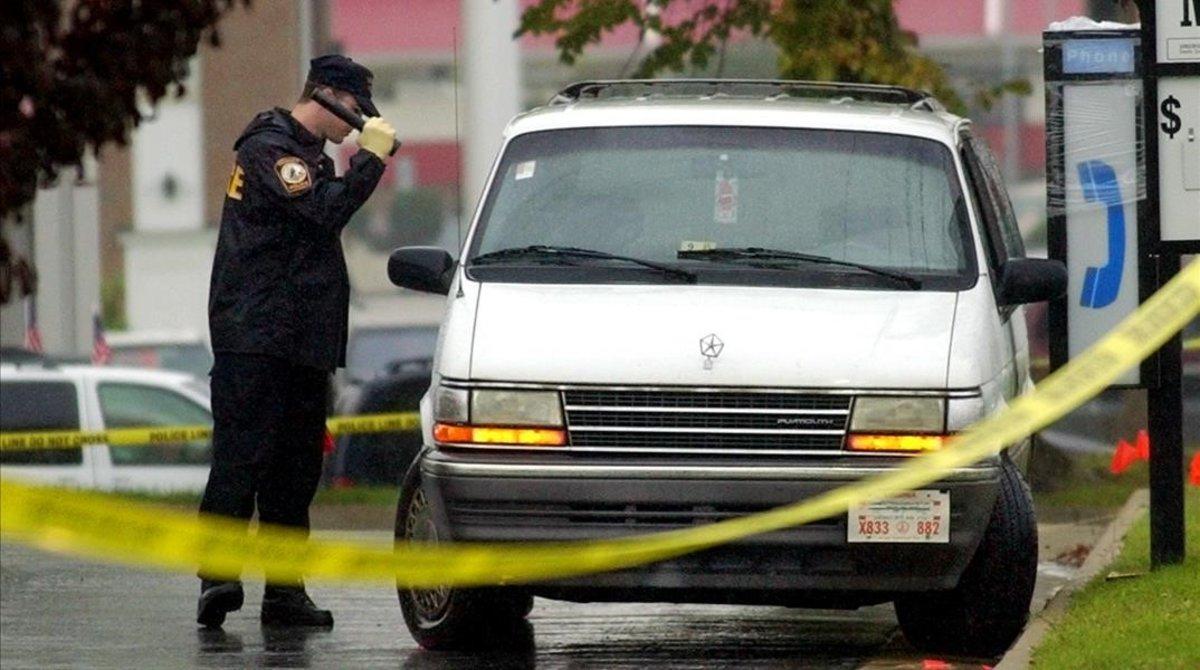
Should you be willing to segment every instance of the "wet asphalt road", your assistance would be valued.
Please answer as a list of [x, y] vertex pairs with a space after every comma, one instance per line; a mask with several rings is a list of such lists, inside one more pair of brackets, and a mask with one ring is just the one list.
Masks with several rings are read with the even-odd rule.
[[[921, 655], [910, 649], [898, 631], [890, 604], [852, 611], [802, 610], [788, 608], [641, 604], [573, 604], [538, 599], [526, 628], [504, 633], [501, 649], [476, 653], [435, 653], [419, 650], [404, 628], [395, 594], [385, 589], [309, 586], [316, 602], [334, 611], [336, 625], [331, 631], [275, 632], [261, 628], [257, 619], [262, 583], [247, 579], [246, 607], [229, 617], [223, 631], [199, 631], [193, 620], [197, 581], [191, 577], [78, 561], [7, 543], [0, 547], [0, 664], [4, 669], [65, 667], [152, 668], [334, 667], [339, 668], [729, 668], [921, 668]], [[1041, 569], [1035, 609], [1069, 577], [1069, 570], [1047, 563]], [[980, 667], [966, 658], [959, 667]], [[1077, 531], [1065, 541], [1074, 543]]]

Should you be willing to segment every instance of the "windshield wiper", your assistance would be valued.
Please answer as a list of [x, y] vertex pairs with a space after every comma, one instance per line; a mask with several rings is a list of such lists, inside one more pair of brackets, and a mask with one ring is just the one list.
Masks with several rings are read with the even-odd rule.
[[799, 252], [751, 247], [742, 248], [720, 248], [679, 251], [677, 257], [681, 259], [699, 259], [720, 262], [763, 261], [781, 260], [840, 266], [854, 268], [900, 282], [912, 289], [919, 289], [922, 284], [921, 280], [915, 277], [901, 272], [884, 269], [864, 264], [836, 259], [830, 257]]
[[540, 245], [530, 245], [532, 246], [507, 248], [476, 256], [471, 259], [471, 264], [485, 264], [530, 258], [594, 259], [627, 262], [647, 268], [694, 283], [696, 279], [695, 273], [667, 264], [595, 250], [571, 247]]

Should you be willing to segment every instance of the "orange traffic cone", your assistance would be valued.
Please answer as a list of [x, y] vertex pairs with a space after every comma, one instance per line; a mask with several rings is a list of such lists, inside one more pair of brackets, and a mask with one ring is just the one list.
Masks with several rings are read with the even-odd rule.
[[1188, 480], [1191, 485], [1198, 487], [1200, 487], [1200, 453], [1197, 453], [1190, 463]]

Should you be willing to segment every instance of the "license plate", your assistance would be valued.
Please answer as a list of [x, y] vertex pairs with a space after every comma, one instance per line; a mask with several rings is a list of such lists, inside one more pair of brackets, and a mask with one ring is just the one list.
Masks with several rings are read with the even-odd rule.
[[849, 508], [847, 541], [853, 543], [949, 543], [950, 493], [934, 490], [917, 490], [906, 492], [895, 497]]

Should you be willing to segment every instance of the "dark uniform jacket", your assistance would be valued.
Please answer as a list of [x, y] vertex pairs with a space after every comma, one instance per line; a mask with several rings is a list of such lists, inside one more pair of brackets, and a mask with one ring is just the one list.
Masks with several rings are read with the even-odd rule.
[[342, 228], [373, 191], [386, 168], [380, 158], [362, 149], [353, 156], [344, 177], [336, 177], [333, 161], [322, 151], [324, 142], [308, 131], [285, 110], [277, 109], [258, 114], [235, 144], [237, 155], [225, 198], [210, 286], [209, 321], [213, 352], [270, 354], [303, 365], [330, 371], [345, 364], [349, 294], [349, 282], [340, 239]]

